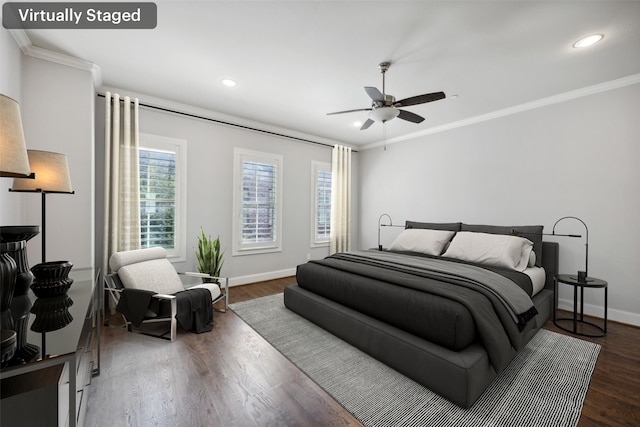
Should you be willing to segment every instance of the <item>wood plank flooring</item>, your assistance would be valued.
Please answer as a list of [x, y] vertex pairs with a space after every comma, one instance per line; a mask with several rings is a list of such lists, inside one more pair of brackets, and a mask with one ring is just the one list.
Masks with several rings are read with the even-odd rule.
[[[357, 420], [242, 321], [231, 311], [215, 314], [215, 331], [198, 335], [180, 330], [175, 343], [128, 332], [115, 326], [103, 329], [102, 342], [101, 375], [93, 378], [88, 397], [85, 426], [362, 426]], [[640, 426], [640, 328], [609, 322], [607, 337], [589, 339], [602, 345], [578, 426]], [[285, 286], [295, 282], [294, 277], [231, 288], [229, 301], [233, 303], [282, 292]], [[545, 328], [567, 334], [549, 322]]]

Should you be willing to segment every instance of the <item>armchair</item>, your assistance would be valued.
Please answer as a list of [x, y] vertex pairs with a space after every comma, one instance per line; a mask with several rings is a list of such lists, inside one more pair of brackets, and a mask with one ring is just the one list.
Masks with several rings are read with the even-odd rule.
[[123, 317], [129, 331], [134, 331], [134, 327], [138, 328], [144, 323], [164, 322], [169, 324], [169, 330], [159, 334], [155, 334], [136, 329], [137, 332], [175, 341], [178, 322], [184, 327], [195, 332], [204, 332], [212, 329], [213, 304], [224, 298], [226, 311], [228, 300], [228, 279], [217, 278], [197, 273], [184, 273], [185, 275], [224, 281], [224, 293], [218, 283], [203, 283], [185, 288], [179, 274], [167, 258], [166, 250], [160, 247], [148, 248], [114, 253], [108, 262], [113, 273], [105, 277], [105, 287], [117, 307], [116, 309]]

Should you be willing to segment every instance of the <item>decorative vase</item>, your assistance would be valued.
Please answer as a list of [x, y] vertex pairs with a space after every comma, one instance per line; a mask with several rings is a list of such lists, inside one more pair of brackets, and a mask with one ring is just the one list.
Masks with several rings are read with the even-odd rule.
[[[39, 347], [27, 343], [27, 329], [29, 321], [29, 312], [32, 305], [30, 299], [27, 294], [30, 286], [34, 280], [34, 276], [30, 270], [27, 256], [26, 243], [39, 233], [39, 226], [1, 226], [0, 231], [0, 243], [3, 247], [0, 251], [14, 260], [16, 268], [13, 274], [13, 289], [4, 289], [4, 279], [2, 289], [3, 307], [7, 297], [10, 308], [10, 317], [2, 316], [2, 329], [14, 330], [16, 334], [15, 342], [17, 347], [12, 359], [8, 362], [9, 366], [32, 361], [39, 355]], [[12, 279], [8, 279], [5, 283], [9, 283]]]
[[0, 332], [1, 336], [0, 357], [0, 366], [3, 367], [12, 359], [15, 353], [17, 347], [16, 342], [16, 333], [12, 330], [2, 329]]
[[31, 330], [38, 332], [51, 332], [63, 328], [74, 320], [68, 309], [73, 305], [72, 299], [67, 295], [60, 296], [43, 298], [38, 298], [31, 309], [31, 313], [35, 314], [35, 318], [31, 326]]
[[53, 261], [39, 264], [33, 267], [31, 270], [35, 277], [34, 283], [31, 286], [32, 291], [37, 297], [42, 298], [64, 295], [68, 290], [73, 282], [68, 276], [73, 264], [68, 261]]
[[5, 243], [16, 243], [7, 251], [8, 255], [12, 257], [16, 264], [17, 271], [13, 293], [13, 297], [26, 295], [33, 281], [34, 277], [29, 268], [28, 258], [27, 260], [26, 242], [39, 234], [39, 226], [2, 226], [0, 229], [0, 242]]

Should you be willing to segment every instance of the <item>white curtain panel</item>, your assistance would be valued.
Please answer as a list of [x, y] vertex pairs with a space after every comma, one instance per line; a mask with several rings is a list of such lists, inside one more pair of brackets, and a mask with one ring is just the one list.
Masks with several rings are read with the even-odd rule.
[[139, 152], [139, 140], [138, 99], [132, 99], [127, 96], [121, 99], [119, 95], [108, 92], [104, 95], [106, 101], [105, 110], [105, 215], [103, 271], [108, 272], [108, 258], [115, 252], [141, 248], [140, 230]]
[[351, 248], [351, 148], [339, 145], [335, 145], [333, 149], [332, 158], [332, 194], [331, 217], [330, 249], [330, 253], [349, 251]]

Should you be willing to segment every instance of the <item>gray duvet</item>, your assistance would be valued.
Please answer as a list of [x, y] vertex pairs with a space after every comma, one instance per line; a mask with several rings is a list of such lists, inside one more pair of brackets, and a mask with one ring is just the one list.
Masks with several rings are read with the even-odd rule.
[[321, 260], [317, 260], [298, 266], [297, 279], [300, 287], [452, 350], [461, 350], [475, 342], [482, 342], [497, 373], [503, 370], [513, 357], [514, 351], [525, 345], [525, 338], [529, 330], [536, 326], [532, 320], [536, 312], [530, 297], [532, 284], [526, 275], [515, 272], [492, 271], [482, 267], [440, 258], [426, 258], [394, 253], [374, 251], [358, 251], [336, 254]]

